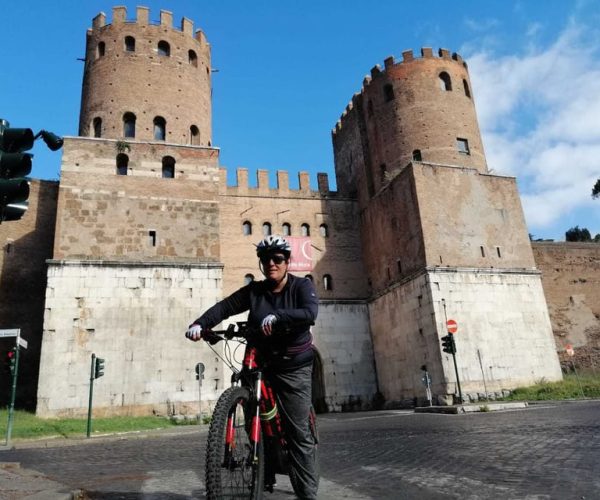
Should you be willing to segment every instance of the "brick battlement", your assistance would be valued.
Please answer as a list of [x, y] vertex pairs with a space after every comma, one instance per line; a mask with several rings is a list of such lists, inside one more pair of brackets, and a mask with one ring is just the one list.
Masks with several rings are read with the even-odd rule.
[[[165, 10], [160, 10], [160, 19], [159, 23], [150, 22], [150, 9], [139, 5], [136, 9], [136, 18], [133, 20], [127, 20], [127, 8], [124, 6], [117, 6], [112, 8], [112, 25], [117, 26], [125, 24], [136, 24], [141, 27], [145, 27], [149, 25], [158, 25], [164, 28], [180, 31], [194, 38], [200, 42], [207, 43], [202, 31], [198, 30], [194, 34], [193, 27], [193, 22], [187, 18], [183, 17], [178, 28], [174, 26], [172, 12]], [[93, 18], [91, 32], [108, 26], [106, 22], [107, 17], [104, 12], [101, 12]]]
[[298, 176], [299, 180], [299, 189], [291, 189], [289, 185], [289, 173], [286, 171], [278, 170], [276, 173], [277, 183], [277, 187], [271, 188], [269, 184], [269, 171], [261, 169], [257, 170], [257, 180], [256, 187], [250, 187], [249, 182], [248, 169], [244, 168], [236, 168], [236, 185], [232, 186], [227, 186], [227, 168], [220, 168], [220, 176], [221, 194], [232, 196], [238, 195], [245, 196], [300, 197], [319, 198], [324, 196], [333, 197], [337, 195], [337, 191], [330, 191], [329, 186], [328, 174], [324, 173], [317, 173], [317, 181], [318, 189], [313, 191], [310, 187], [310, 176], [308, 172], [299, 172]]
[[468, 70], [467, 64], [458, 53], [451, 53], [448, 49], [442, 48], [438, 49], [437, 57], [435, 56], [432, 48], [424, 46], [421, 50], [421, 57], [415, 57], [412, 49], [403, 51], [401, 61], [396, 61], [394, 57], [390, 56], [385, 59], [383, 68], [378, 64], [373, 67], [370, 71], [370, 75], [366, 75], [363, 80], [360, 92], [355, 93], [343, 112], [332, 131], [334, 135], [342, 128], [345, 118], [354, 108], [354, 104], [358, 98], [362, 96], [369, 87], [374, 79], [386, 73], [386, 71], [393, 67], [412, 63], [429, 59], [439, 59], [442, 63], [453, 62], [461, 65], [463, 68]]

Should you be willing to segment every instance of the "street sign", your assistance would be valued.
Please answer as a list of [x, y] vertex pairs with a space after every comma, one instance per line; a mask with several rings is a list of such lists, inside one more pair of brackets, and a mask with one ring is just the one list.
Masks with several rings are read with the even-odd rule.
[[572, 345], [571, 344], [567, 344], [565, 348], [566, 354], [572, 357], [575, 353]]
[[20, 332], [20, 329], [0, 329], [0, 338], [7, 337], [15, 337], [19, 336]]
[[28, 345], [28, 342], [24, 339], [22, 337], [18, 337], [18, 341], [19, 345], [25, 349], [27, 349]]
[[458, 328], [457, 322], [455, 320], [451, 319], [450, 318], [447, 322], [447, 329], [448, 333], [453, 334], [457, 332]]

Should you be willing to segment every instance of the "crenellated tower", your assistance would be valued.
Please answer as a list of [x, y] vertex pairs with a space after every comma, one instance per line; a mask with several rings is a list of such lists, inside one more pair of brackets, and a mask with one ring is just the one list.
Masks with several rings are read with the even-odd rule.
[[458, 54], [440, 48], [436, 58], [431, 48], [422, 48], [420, 58], [415, 58], [412, 50], [404, 51], [402, 62], [396, 62], [392, 56], [385, 59], [383, 69], [379, 64], [372, 68], [370, 76], [365, 77], [361, 91], [355, 94], [332, 132], [334, 148], [338, 189], [343, 193], [357, 194], [362, 204], [381, 189], [385, 183], [413, 160], [473, 168], [485, 174], [487, 169], [467, 65]]
[[149, 9], [138, 6], [136, 20], [127, 21], [125, 7], [113, 7], [112, 24], [106, 24], [106, 15], [102, 12], [94, 18], [92, 28], [87, 31], [86, 52], [79, 129], [79, 136], [148, 141], [159, 140], [169, 143], [211, 146], [211, 81], [210, 46], [201, 30], [194, 32], [192, 21], [183, 18], [179, 29], [174, 28], [172, 12], [161, 10], [159, 24], [152, 24], [149, 19]]

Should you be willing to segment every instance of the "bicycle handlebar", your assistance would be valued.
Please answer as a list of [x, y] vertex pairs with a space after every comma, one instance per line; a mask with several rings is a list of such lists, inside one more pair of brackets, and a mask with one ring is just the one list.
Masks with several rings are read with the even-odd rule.
[[[213, 345], [222, 340], [231, 340], [236, 337], [247, 339], [251, 336], [262, 335], [261, 327], [251, 327], [247, 321], [242, 321], [235, 324], [231, 324], [224, 330], [208, 330], [206, 340], [212, 345]], [[273, 326], [274, 334], [289, 334], [292, 330], [292, 324], [276, 325]], [[310, 326], [314, 323], [307, 323], [303, 322], [294, 324], [294, 326]]]

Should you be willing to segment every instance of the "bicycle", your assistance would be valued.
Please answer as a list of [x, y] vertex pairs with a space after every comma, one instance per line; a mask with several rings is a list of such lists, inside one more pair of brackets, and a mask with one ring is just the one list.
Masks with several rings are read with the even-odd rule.
[[[247, 340], [258, 334], [258, 330], [250, 327], [247, 322], [238, 322], [237, 326], [231, 325], [225, 330], [211, 332], [207, 340], [211, 346], [224, 340], [227, 344], [223, 357], [216, 353], [232, 370], [231, 385], [218, 399], [214, 409], [208, 434], [206, 457], [206, 487], [208, 499], [245, 498], [254, 500], [262, 498], [264, 490], [272, 493], [275, 482], [275, 474], [289, 474], [286, 439], [281, 416], [277, 408], [275, 392], [263, 374], [265, 363], [257, 348], [248, 344]], [[246, 346], [241, 369], [236, 368], [233, 363], [235, 352], [231, 352], [228, 343], [235, 338], [242, 345]], [[311, 406], [309, 425], [316, 443], [318, 442], [315, 411]]]

